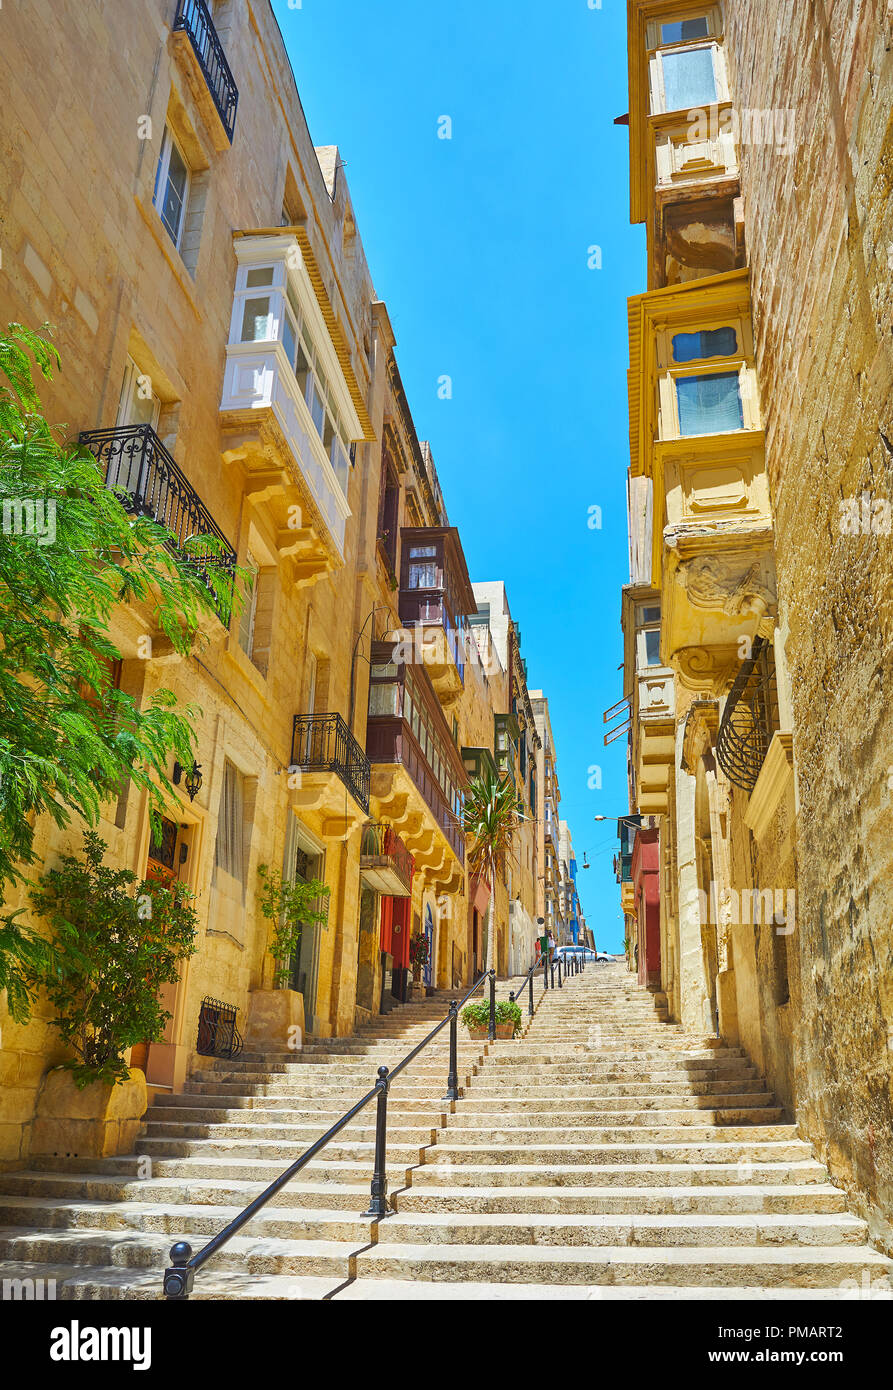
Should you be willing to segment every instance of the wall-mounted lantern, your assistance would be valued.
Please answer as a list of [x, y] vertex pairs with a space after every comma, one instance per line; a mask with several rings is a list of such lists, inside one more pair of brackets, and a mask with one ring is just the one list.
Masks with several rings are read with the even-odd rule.
[[175, 761], [172, 779], [174, 785], [178, 786], [182, 779], [190, 801], [194, 800], [203, 783], [201, 765], [194, 761], [190, 770], [186, 771], [179, 762]]

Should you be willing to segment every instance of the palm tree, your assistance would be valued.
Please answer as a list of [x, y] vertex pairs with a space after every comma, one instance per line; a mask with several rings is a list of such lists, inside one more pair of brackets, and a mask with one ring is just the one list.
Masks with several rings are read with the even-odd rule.
[[494, 907], [496, 871], [510, 847], [518, 824], [518, 798], [510, 777], [506, 774], [499, 776], [487, 769], [472, 779], [466, 791], [464, 814], [464, 830], [474, 840], [467, 856], [470, 873], [479, 876], [491, 889], [487, 917], [487, 939], [486, 970], [494, 969], [496, 965]]

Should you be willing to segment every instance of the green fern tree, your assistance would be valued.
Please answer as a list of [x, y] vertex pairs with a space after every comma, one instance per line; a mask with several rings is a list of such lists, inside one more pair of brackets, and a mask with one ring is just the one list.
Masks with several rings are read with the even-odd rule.
[[[173, 692], [161, 688], [144, 704], [115, 686], [111, 670], [121, 654], [108, 633], [115, 605], [133, 600], [150, 606], [156, 625], [181, 655], [190, 651], [205, 615], [220, 603], [208, 589], [187, 545], [176, 548], [172, 534], [149, 518], [129, 512], [118, 495], [107, 488], [100, 465], [90, 451], [69, 442], [45, 420], [34, 381], [35, 370], [48, 381], [62, 365], [49, 337], [12, 323], [0, 335], [0, 811], [0, 895], [22, 880], [35, 858], [35, 825], [45, 815], [62, 829], [73, 821], [94, 828], [103, 805], [117, 795], [126, 780], [147, 791], [156, 814], [170, 798], [169, 770], [174, 758], [188, 766], [194, 757], [194, 707], [178, 707]], [[22, 910], [0, 917], [0, 989], [7, 992], [7, 1007], [17, 1021], [26, 1021], [34, 993], [28, 983], [50, 949], [19, 920]], [[205, 554], [215, 544], [203, 536]]]

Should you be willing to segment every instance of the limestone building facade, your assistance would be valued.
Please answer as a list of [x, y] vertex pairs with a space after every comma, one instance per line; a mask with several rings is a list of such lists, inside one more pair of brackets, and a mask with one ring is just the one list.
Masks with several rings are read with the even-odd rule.
[[[188, 659], [176, 658], [145, 607], [121, 606], [110, 635], [121, 651], [120, 684], [145, 702], [162, 686], [197, 709], [196, 768], [183, 770], [157, 843], [151, 835], [145, 796], [126, 786], [99, 825], [112, 863], [143, 875], [184, 878], [193, 890], [200, 924], [197, 948], [165, 1002], [172, 1015], [165, 1038], [134, 1049], [130, 1064], [144, 1069], [151, 1091], [180, 1089], [186, 1074], [206, 1064], [199, 1038], [201, 1020], [218, 1001], [238, 1010], [238, 1027], [254, 1045], [347, 1034], [363, 1019], [423, 991], [467, 986], [483, 968], [488, 887], [469, 882], [462, 814], [466, 778], [486, 758], [515, 778], [528, 815], [537, 738], [514, 625], [483, 655], [473, 629], [479, 612], [458, 529], [449, 521], [431, 450], [417, 435], [395, 357], [395, 334], [367, 265], [339, 150], [314, 147], [270, 0], [150, 0], [136, 7], [89, 1], [66, 8], [35, 0], [5, 13], [0, 78], [7, 99], [0, 162], [3, 202], [0, 310], [4, 321], [53, 325], [63, 367], [44, 395], [47, 416], [92, 451], [133, 508], [147, 510], [185, 539], [185, 529], [221, 539], [227, 563], [248, 576], [240, 609], [219, 612]], [[27, 1158], [35, 1110], [48, 1068], [64, 1058], [45, 1007], [24, 1028], [2, 1019], [0, 1163]], [[270, 925], [258, 910], [258, 867], [328, 886], [325, 922], [306, 929], [285, 988], [275, 987]], [[496, 892], [499, 971], [526, 970], [532, 959], [537, 857], [529, 825]], [[40, 864], [80, 847], [82, 826], [65, 833], [38, 827]], [[407, 947], [413, 935], [428, 939], [429, 961], [414, 986]]]
[[893, 405], [893, 202], [890, 197], [893, 14], [885, 3], [817, 0], [817, 4], [628, 0], [631, 220], [647, 227], [647, 290], [629, 300], [630, 583], [623, 591], [624, 692], [629, 711], [630, 810], [643, 820], [632, 851], [659, 881], [654, 923], [638, 924], [634, 870], [623, 884], [624, 910], [637, 935], [639, 979], [666, 995], [672, 1018], [743, 1045], [887, 1249], [893, 1244], [893, 1113], [890, 892], [890, 714], [880, 694], [889, 665], [891, 416]]

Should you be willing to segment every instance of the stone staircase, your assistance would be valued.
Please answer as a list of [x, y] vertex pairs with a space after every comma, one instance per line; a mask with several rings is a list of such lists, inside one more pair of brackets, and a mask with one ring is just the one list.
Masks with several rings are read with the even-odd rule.
[[[889, 1297], [891, 1264], [866, 1243], [866, 1231], [741, 1052], [669, 1024], [620, 965], [594, 966], [544, 997], [537, 981], [537, 1013], [521, 1040], [489, 1045], [460, 1038], [460, 1101], [445, 1103], [448, 1029], [393, 1083], [389, 1103], [388, 1175], [395, 1214], [377, 1223], [359, 1216], [369, 1202], [375, 1118], [374, 1102], [197, 1275], [193, 1297], [219, 1299], [812, 1298]], [[379, 1064], [396, 1065], [447, 1011], [447, 994], [370, 1021], [351, 1039], [311, 1041], [301, 1053], [243, 1057], [199, 1071], [184, 1092], [154, 1103], [135, 1156], [107, 1159], [34, 1159], [30, 1171], [0, 1176], [0, 1278], [54, 1278], [60, 1299], [158, 1298], [170, 1244], [185, 1238], [197, 1251], [373, 1084]]]

